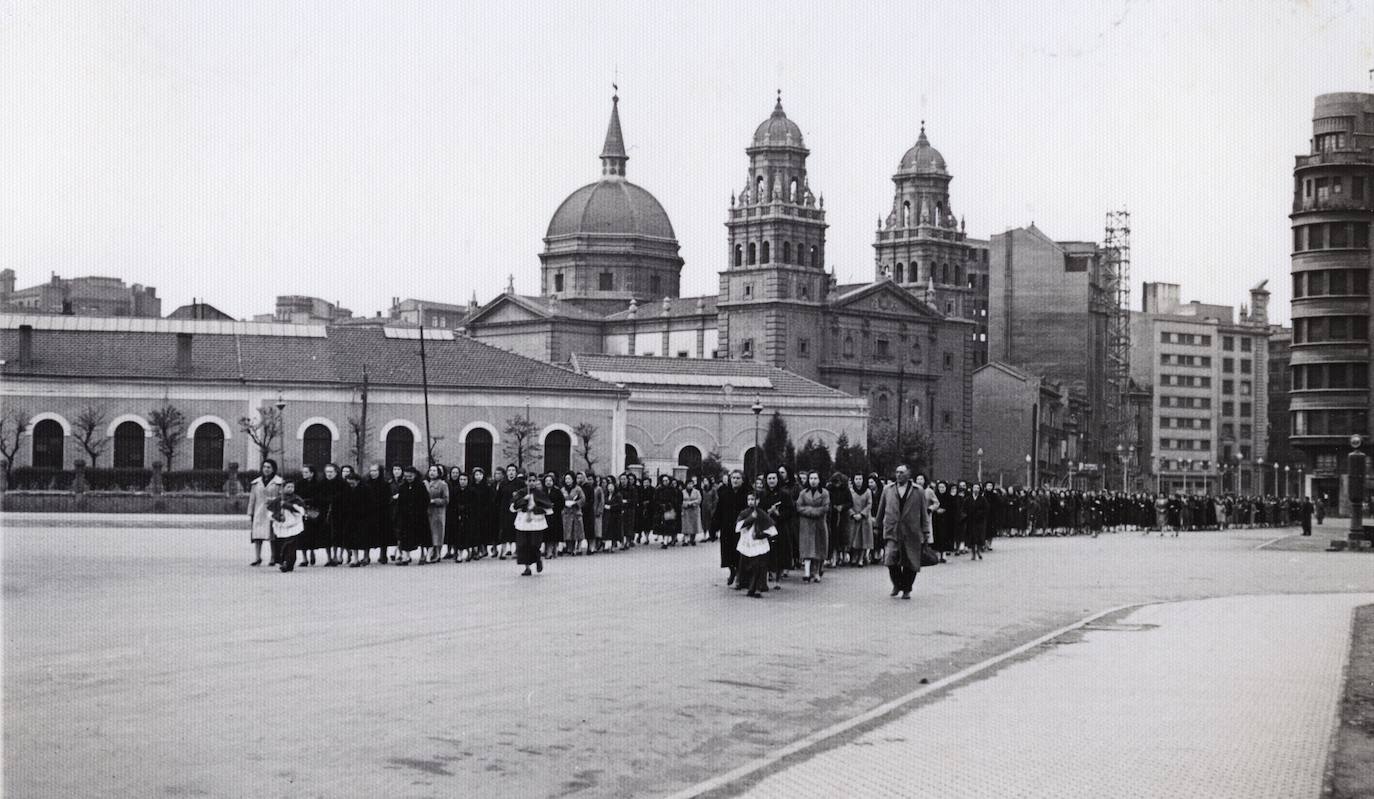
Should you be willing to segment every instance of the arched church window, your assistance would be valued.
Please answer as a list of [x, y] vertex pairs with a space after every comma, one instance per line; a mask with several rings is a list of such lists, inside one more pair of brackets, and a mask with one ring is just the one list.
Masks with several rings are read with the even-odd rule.
[[742, 265], [743, 259], [743, 250], [742, 245], [736, 244], [734, 250], [734, 266], [738, 267]]
[[943, 284], [949, 284], [949, 267], [948, 263], [942, 263], [940, 266], [940, 282]]
[[879, 393], [876, 399], [875, 408], [875, 416], [880, 419], [886, 419], [889, 415], [889, 399], [887, 393]]
[[756, 243], [750, 242], [747, 246], [747, 263], [753, 266], [756, 262]]
[[842, 352], [845, 357], [853, 357], [855, 352], [854, 341], [851, 335], [846, 334], [843, 344]]
[[761, 249], [761, 257], [760, 261], [762, 264], [766, 264], [770, 263], [770, 242], [766, 240], [762, 242]]
[[798, 182], [796, 178], [793, 178], [790, 183], [789, 198], [790, 202], [795, 203], [797, 202], [798, 192]]
[[795, 244], [794, 254], [795, 252], [795, 259], [794, 263], [798, 265], [805, 265], [805, 246], [799, 242]]
[[895, 280], [897, 283], [901, 283], [905, 282], [905, 267], [903, 263], [897, 262], [895, 270]]
[[959, 285], [963, 283], [962, 274], [962, 268], [957, 262], [953, 266], [954, 277], [953, 284]]
[[761, 174], [756, 177], [756, 189], [754, 197], [756, 202], [762, 202], [766, 200], [764, 193], [764, 178]]
[[903, 201], [902, 220], [903, 227], [909, 227], [911, 220], [911, 205], [910, 201]]
[[820, 258], [818, 246], [813, 245], [810, 249], [810, 266], [815, 267], [820, 267]]
[[782, 262], [789, 265], [792, 261], [792, 247], [791, 242], [783, 242], [783, 255]]

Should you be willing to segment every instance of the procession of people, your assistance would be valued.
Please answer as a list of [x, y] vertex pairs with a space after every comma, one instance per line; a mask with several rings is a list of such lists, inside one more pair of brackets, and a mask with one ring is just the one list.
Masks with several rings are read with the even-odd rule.
[[281, 475], [275, 462], [268, 459], [250, 487], [248, 510], [256, 567], [262, 563], [262, 543], [270, 543], [270, 563], [285, 572], [311, 567], [468, 563], [486, 559], [514, 561], [522, 577], [542, 573], [549, 559], [621, 552], [635, 546], [677, 547], [716, 542], [729, 587], [759, 598], [797, 575], [802, 583], [820, 583], [829, 568], [879, 566], [888, 569], [892, 596], [910, 600], [918, 570], [964, 556], [981, 561], [996, 537], [1091, 535], [1129, 531], [1177, 536], [1182, 531], [1298, 526], [1310, 535], [1312, 518], [1325, 510], [1305, 497], [1147, 493], [1059, 488], [1004, 488], [991, 482], [931, 480], [900, 465], [888, 481], [876, 473], [849, 475], [808, 470], [793, 474], [786, 466], [755, 476], [750, 484], [740, 469], [707, 476], [640, 475], [632, 471], [605, 477], [586, 471], [541, 474], [510, 464], [488, 476], [483, 468], [429, 466], [423, 475], [414, 467], [372, 465], [364, 476], [348, 465], [303, 466], [295, 479]]

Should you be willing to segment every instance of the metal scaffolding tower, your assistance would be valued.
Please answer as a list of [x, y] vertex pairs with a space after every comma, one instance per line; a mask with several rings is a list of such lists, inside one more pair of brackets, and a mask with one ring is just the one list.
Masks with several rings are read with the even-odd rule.
[[1106, 375], [1108, 408], [1107, 421], [1107, 440], [1103, 441], [1104, 449], [1114, 450], [1117, 445], [1128, 447], [1136, 444], [1130, 397], [1130, 348], [1131, 277], [1130, 212], [1123, 210], [1107, 212], [1103, 250], [1103, 286], [1107, 301], [1111, 303], [1108, 322]]

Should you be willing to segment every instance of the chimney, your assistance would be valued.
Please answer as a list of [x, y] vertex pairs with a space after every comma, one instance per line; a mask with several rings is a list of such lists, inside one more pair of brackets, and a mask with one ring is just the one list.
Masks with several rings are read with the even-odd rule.
[[178, 372], [185, 373], [192, 371], [192, 334], [188, 333], [178, 333], [176, 347], [176, 369]]
[[28, 367], [32, 366], [33, 343], [33, 327], [30, 325], [19, 325], [19, 343], [18, 362], [20, 367]]

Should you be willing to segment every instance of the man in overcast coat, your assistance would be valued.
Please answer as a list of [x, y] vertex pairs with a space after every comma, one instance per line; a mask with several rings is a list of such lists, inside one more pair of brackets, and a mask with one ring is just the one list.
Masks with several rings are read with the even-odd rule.
[[883, 536], [885, 543], [884, 564], [888, 566], [893, 588], [890, 596], [896, 597], [900, 592], [903, 599], [910, 599], [915, 577], [919, 570], [921, 548], [929, 532], [925, 493], [912, 484], [908, 468], [901, 464], [896, 471], [896, 483], [883, 492], [880, 509]]

